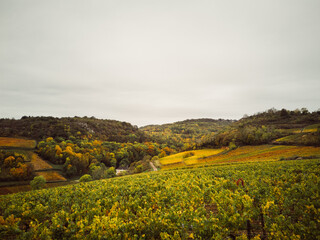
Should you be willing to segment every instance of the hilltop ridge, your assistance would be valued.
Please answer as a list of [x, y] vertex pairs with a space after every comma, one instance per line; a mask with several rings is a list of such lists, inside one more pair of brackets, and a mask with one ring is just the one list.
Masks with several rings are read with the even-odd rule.
[[40, 140], [44, 139], [48, 137], [69, 139], [73, 137], [76, 138], [84, 136], [105, 141], [128, 142], [142, 142], [146, 140], [146, 136], [135, 126], [131, 125], [130, 123], [113, 120], [104, 120], [93, 117], [64, 117], [60, 118], [54, 117], [29, 117], [25, 116], [18, 120], [12, 119], [0, 119], [0, 136], [5, 137], [22, 137]]

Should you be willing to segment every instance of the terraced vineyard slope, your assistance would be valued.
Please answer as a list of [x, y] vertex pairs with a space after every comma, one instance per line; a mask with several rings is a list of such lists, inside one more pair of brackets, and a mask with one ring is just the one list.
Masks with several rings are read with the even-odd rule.
[[296, 144], [303, 145], [320, 145], [318, 144], [320, 137], [320, 124], [314, 124], [302, 128], [300, 129], [281, 129], [280, 131], [286, 135], [286, 136], [277, 139], [273, 141], [273, 144], [287, 144], [292, 145]]
[[219, 149], [207, 149], [199, 150], [187, 151], [176, 154], [171, 155], [160, 159], [160, 163], [161, 163], [163, 169], [169, 168], [184, 167], [197, 165], [202, 163], [206, 161], [205, 159], [215, 155], [220, 154], [226, 151], [226, 148], [223, 148]]
[[[237, 162], [244, 162], [267, 161], [274, 161], [297, 158], [314, 157], [320, 157], [320, 147], [298, 146], [272, 145], [263, 145], [259, 146], [243, 146], [231, 151], [227, 151], [223, 148], [215, 150], [210, 149], [204, 150], [189, 151], [173, 155], [160, 159], [160, 163], [162, 164], [162, 169], [169, 169], [185, 167], [194, 167], [203, 165], [222, 164], [227, 164]], [[184, 158], [184, 156], [191, 152], [195, 153], [193, 157]], [[201, 154], [202, 152], [207, 154]]]

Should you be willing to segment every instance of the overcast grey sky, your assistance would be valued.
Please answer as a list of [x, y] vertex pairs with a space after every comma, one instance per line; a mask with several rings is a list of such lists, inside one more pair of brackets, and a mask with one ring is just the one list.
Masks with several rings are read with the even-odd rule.
[[192, 0], [144, 0], [60, 0], [0, 0], [0, 118], [29, 116], [94, 116], [98, 118], [126, 121], [139, 126], [203, 117], [236, 119], [274, 107], [278, 109], [285, 108], [292, 110], [305, 107], [314, 112], [320, 107], [320, 0], [294, 0], [227, 0]]

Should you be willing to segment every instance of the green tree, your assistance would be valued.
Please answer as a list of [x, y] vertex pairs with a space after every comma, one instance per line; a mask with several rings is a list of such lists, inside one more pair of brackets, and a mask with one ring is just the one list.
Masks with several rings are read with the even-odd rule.
[[94, 180], [102, 179], [105, 178], [105, 174], [106, 168], [104, 164], [102, 163], [98, 163], [96, 164], [92, 164], [91, 163], [89, 172]]
[[45, 186], [46, 182], [45, 178], [42, 176], [36, 176], [30, 183], [32, 189], [35, 190], [43, 188]]
[[229, 143], [229, 150], [233, 150], [237, 148], [236, 143], [235, 145], [234, 141], [233, 141]]
[[112, 158], [110, 162], [112, 167], [116, 168], [117, 162], [117, 161], [114, 157], [113, 160]]
[[107, 178], [111, 178], [116, 176], [116, 171], [114, 167], [112, 167], [108, 168], [105, 172], [105, 177]]
[[92, 179], [91, 175], [87, 174], [83, 175], [79, 180], [81, 182], [88, 182], [92, 180]]

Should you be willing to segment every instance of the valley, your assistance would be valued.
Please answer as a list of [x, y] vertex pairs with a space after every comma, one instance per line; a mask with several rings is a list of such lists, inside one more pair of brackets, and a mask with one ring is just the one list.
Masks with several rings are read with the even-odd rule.
[[[0, 160], [1, 165], [0, 208], [0, 238], [8, 239], [117, 239], [315, 239], [320, 235], [319, 215], [320, 173], [320, 112], [311, 113], [273, 109], [237, 120], [224, 120], [196, 119], [161, 125], [154, 125], [138, 128], [128, 123], [90, 118], [79, 118], [25, 117], [19, 120], [0, 120]], [[42, 176], [46, 183], [38, 190], [33, 189], [30, 181]]]

